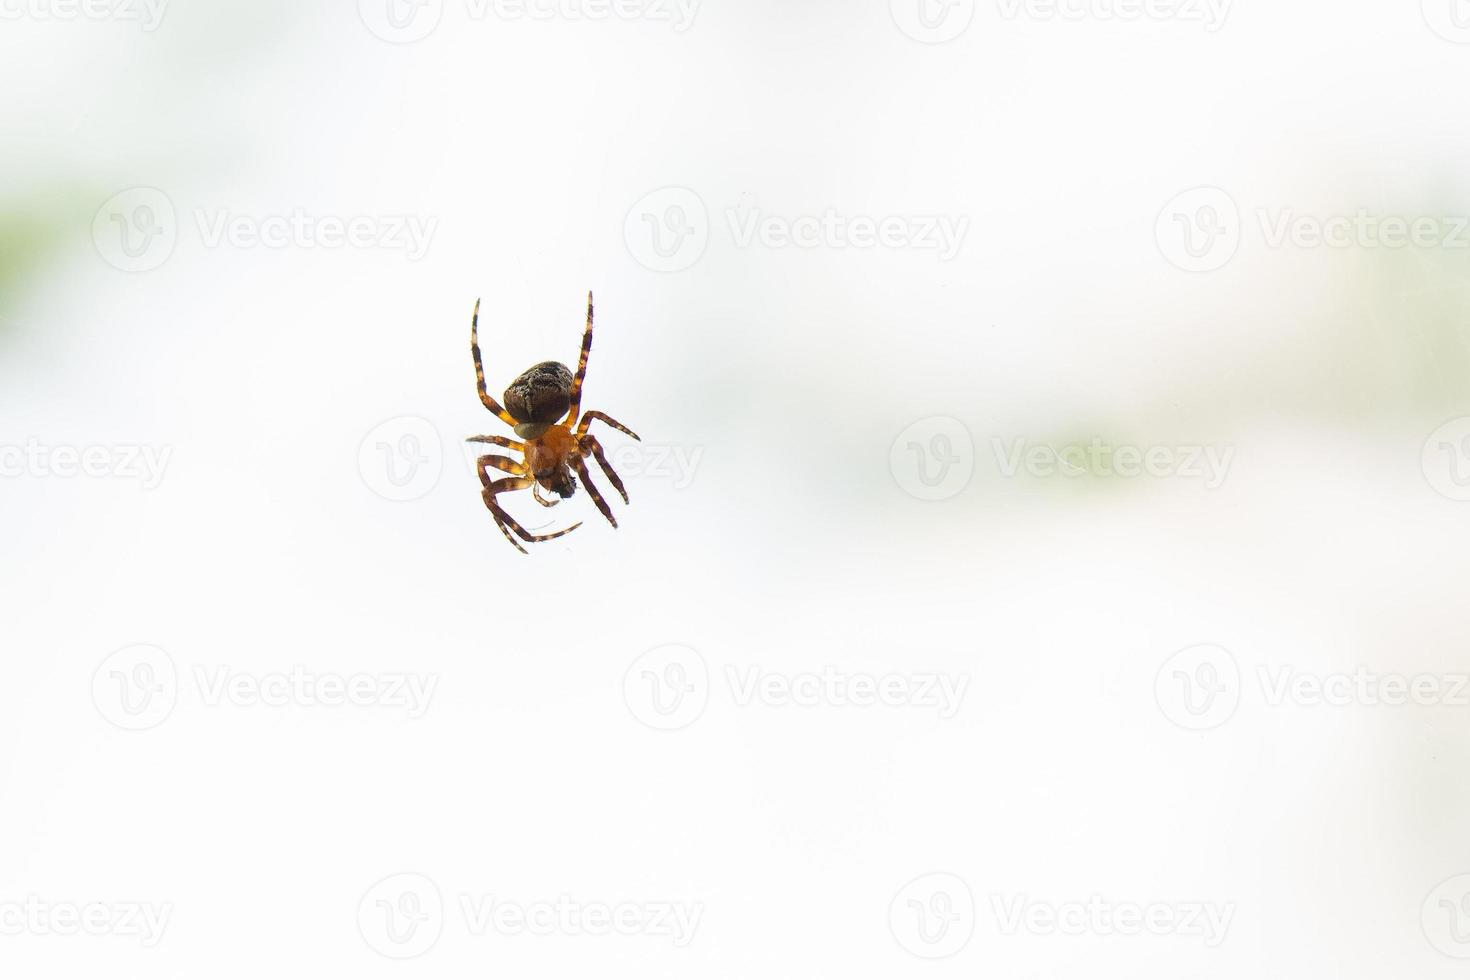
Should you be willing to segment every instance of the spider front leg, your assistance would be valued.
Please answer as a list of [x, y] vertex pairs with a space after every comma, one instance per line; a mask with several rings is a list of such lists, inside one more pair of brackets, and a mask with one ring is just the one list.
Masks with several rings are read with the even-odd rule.
[[598, 463], [605, 474], [623, 499], [625, 504], [629, 503], [629, 497], [622, 481], [618, 474], [613, 470], [604, 453], [602, 446], [595, 436], [589, 434], [582, 437], [579, 444], [585, 451], [589, 451]]
[[476, 443], [489, 444], [523, 452], [525, 447], [524, 443], [498, 435], [477, 435], [466, 439], [466, 443]]
[[639, 441], [642, 439], [634, 432], [616, 420], [602, 412], [594, 410], [589, 410], [578, 425], [575, 436], [580, 440], [585, 436], [592, 422], [599, 420]]
[[615, 530], [619, 526], [609, 506], [592, 481], [584, 459], [581, 455], [576, 455], [575, 460], [575, 467], [585, 487], [597, 508], [608, 521]]
[[570, 408], [564, 423], [569, 426], [576, 422], [580, 408], [581, 392], [586, 373], [592, 340], [594, 312], [593, 295], [589, 290], [586, 325], [576, 372], [570, 394]]
[[524, 465], [504, 456], [488, 455], [477, 459], [477, 468], [483, 488], [482, 498], [502, 532], [510, 543], [525, 555], [527, 550], [511, 535], [512, 531], [526, 542], [539, 542], [552, 540], [569, 533], [580, 526], [581, 521], [561, 531], [543, 535], [533, 535], [528, 532], [500, 506], [495, 498], [502, 493], [526, 489], [535, 484], [533, 479], [523, 475], [492, 481], [490, 475], [491, 467], [512, 473], [525, 474]]
[[472, 319], [472, 355], [475, 368], [478, 394], [483, 405], [513, 429], [517, 425], [516, 421], [488, 392], [485, 380], [478, 340], [478, 314], [481, 300], [477, 299]]

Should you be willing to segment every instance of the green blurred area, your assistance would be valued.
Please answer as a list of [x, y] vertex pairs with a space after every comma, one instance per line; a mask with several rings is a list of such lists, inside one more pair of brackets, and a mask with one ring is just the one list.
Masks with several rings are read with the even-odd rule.
[[42, 278], [47, 266], [68, 250], [84, 243], [84, 229], [78, 224], [81, 196], [56, 194], [38, 200], [0, 204], [0, 335], [10, 332], [16, 322], [6, 314], [13, 312], [29, 290]]

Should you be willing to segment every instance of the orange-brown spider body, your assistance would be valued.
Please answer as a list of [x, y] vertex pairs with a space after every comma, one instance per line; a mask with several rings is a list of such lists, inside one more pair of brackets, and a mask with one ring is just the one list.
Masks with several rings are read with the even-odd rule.
[[[598, 509], [615, 529], [618, 523], [591, 478], [584, 458], [591, 455], [627, 504], [629, 498], [621, 479], [612, 469], [597, 438], [587, 431], [592, 422], [599, 420], [635, 438], [639, 436], [602, 412], [590, 411], [580, 416], [580, 397], [590, 351], [593, 325], [592, 296], [589, 292], [587, 321], [576, 375], [560, 362], [542, 361], [519, 376], [504, 392], [504, 408], [487, 393], [478, 341], [478, 300], [472, 320], [471, 344], [479, 395], [484, 406], [512, 428], [523, 442], [496, 435], [472, 436], [468, 441], [496, 445], [523, 452], [523, 463], [499, 454], [482, 455], [477, 461], [483, 500], [505, 537], [522, 553], [526, 551], [516, 537], [528, 542], [552, 540], [580, 527], [580, 523], [551, 534], [535, 535], [528, 532], [499, 505], [498, 494], [529, 488], [537, 502], [548, 508], [573, 495], [577, 487], [576, 472]], [[512, 478], [492, 480], [491, 468], [512, 474]], [[544, 499], [539, 490], [544, 489], [561, 499]]]

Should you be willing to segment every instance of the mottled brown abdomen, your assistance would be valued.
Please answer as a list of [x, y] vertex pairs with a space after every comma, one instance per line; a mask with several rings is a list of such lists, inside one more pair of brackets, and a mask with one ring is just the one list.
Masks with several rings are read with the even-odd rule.
[[556, 423], [570, 410], [570, 395], [574, 376], [566, 366], [558, 362], [546, 361], [533, 366], [513, 381], [504, 394], [504, 405], [508, 412], [519, 421], [525, 423]]

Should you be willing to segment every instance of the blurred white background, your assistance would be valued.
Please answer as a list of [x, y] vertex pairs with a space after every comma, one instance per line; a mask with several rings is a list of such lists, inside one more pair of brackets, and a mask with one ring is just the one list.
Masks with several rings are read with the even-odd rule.
[[[0, 0], [0, 492], [7, 671], [0, 689], [0, 973], [20, 977], [491, 976], [1157, 978], [1461, 976], [1470, 951], [1470, 663], [1464, 626], [1470, 484], [1470, 143], [1461, 112], [1470, 69], [1470, 9], [1460, 0], [1395, 3], [1213, 0], [760, 0], [338, 0], [328, 3]], [[492, 391], [540, 359], [575, 361], [589, 287], [599, 311], [585, 398], [644, 437], [603, 436], [632, 494], [612, 531], [583, 493], [547, 512], [521, 493], [507, 504], [528, 526], [585, 526], [519, 556], [484, 509], [463, 437], [503, 430], [478, 404], [466, 341], [476, 298]]]

